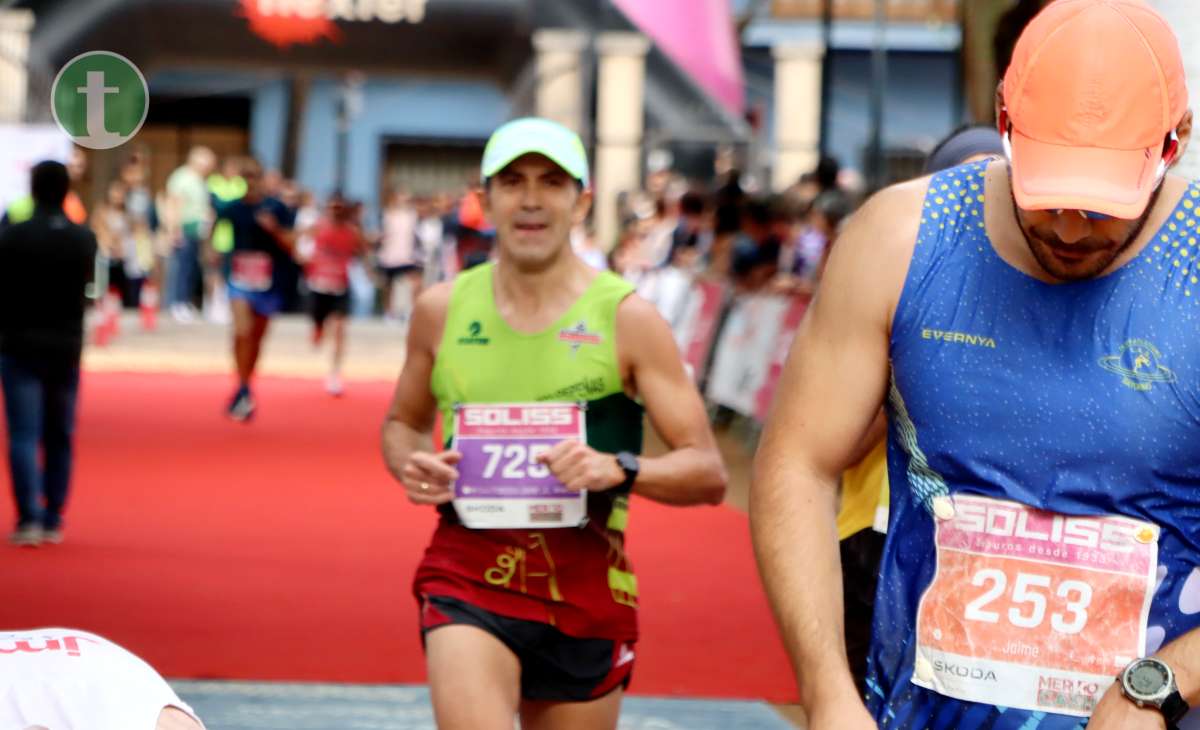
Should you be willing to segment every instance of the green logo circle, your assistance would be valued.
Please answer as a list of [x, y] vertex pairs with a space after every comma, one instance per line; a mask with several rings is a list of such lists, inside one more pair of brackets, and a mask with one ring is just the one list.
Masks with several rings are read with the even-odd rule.
[[108, 51], [91, 51], [76, 56], [59, 71], [52, 88], [51, 108], [55, 121], [77, 144], [92, 149], [111, 149], [130, 140], [140, 129], [147, 116], [149, 99], [148, 86], [140, 70], [124, 56]]

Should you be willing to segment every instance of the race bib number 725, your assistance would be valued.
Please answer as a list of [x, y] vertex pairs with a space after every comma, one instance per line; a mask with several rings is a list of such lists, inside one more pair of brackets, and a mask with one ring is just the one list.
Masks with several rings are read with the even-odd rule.
[[578, 526], [586, 516], [586, 492], [569, 490], [537, 459], [559, 442], [570, 439], [586, 442], [585, 418], [581, 405], [573, 403], [537, 403], [533, 404], [467, 404], [456, 409], [456, 426], [453, 448], [463, 455], [457, 467], [460, 476], [455, 486], [454, 507], [463, 525], [473, 528], [545, 528]]
[[913, 683], [950, 697], [999, 706], [1088, 717], [1121, 668], [1143, 653], [1148, 612], [1155, 584], [1158, 530], [1153, 524], [1119, 516], [1067, 516], [1033, 509], [1020, 504], [971, 495], [956, 495], [952, 501], [953, 509], [942, 509], [936, 527], [937, 571], [919, 606]]

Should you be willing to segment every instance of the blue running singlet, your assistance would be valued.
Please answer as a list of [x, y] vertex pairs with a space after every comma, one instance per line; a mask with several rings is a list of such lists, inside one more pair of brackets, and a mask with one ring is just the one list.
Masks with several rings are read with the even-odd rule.
[[[948, 170], [932, 178], [911, 263], [893, 324], [890, 346], [893, 378], [888, 401], [891, 514], [875, 609], [866, 703], [882, 728], [1018, 730], [1081, 728], [1101, 695], [1125, 664], [1200, 626], [1200, 232], [1200, 185], [1192, 183], [1162, 228], [1136, 257], [1106, 277], [1054, 285], [1043, 283], [1013, 268], [998, 256], [984, 231], [984, 161]], [[1200, 712], [1192, 711], [1180, 727], [1200, 729]]]

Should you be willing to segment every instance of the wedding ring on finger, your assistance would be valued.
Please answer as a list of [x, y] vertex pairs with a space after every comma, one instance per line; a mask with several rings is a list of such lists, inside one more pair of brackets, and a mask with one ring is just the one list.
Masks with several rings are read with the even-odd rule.
[[419, 487], [421, 492], [426, 492], [430, 491], [430, 484], [427, 482], [421, 482]]

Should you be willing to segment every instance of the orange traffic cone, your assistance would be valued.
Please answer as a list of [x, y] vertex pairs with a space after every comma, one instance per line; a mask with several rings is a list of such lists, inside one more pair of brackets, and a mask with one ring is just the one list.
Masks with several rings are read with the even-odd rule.
[[116, 337], [119, 333], [120, 326], [119, 319], [122, 306], [122, 298], [119, 290], [114, 287], [110, 287], [105, 297], [105, 312], [108, 322], [111, 336]]
[[101, 299], [98, 306], [98, 316], [94, 331], [94, 343], [100, 346], [106, 346], [115, 335], [117, 327], [116, 322], [119, 314], [120, 300], [115, 289], [109, 289]]
[[159, 303], [159, 295], [157, 287], [153, 282], [146, 282], [141, 289], [139, 299], [139, 309], [142, 329], [147, 332], [156, 330]]
[[103, 298], [97, 308], [97, 315], [93, 329], [93, 343], [98, 346], [106, 346], [111, 338], [111, 333], [107, 321], [107, 317], [104, 311]]

